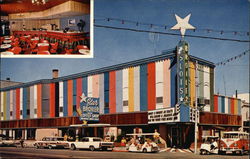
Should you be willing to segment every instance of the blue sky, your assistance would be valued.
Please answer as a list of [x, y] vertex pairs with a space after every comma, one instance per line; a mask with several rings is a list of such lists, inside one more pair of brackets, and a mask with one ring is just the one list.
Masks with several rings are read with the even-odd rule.
[[[46, 79], [51, 78], [51, 70], [55, 68], [60, 70], [60, 76], [63, 76], [112, 65], [138, 59], [152, 56], [156, 54], [161, 54], [161, 51], [173, 48], [177, 45], [180, 39], [180, 36], [159, 35], [159, 39], [154, 41], [148, 33], [141, 33], [128, 31], [116, 30], [101, 28], [94, 28], [94, 59], [21, 59], [1, 59], [1, 79], [5, 79], [9, 77], [14, 81], [27, 82], [42, 79]], [[95, 4], [94, 9], [96, 18], [106, 17], [123, 19], [155, 24], [160, 24], [169, 26], [173, 26], [177, 23], [173, 14], [177, 14], [183, 18], [190, 13], [192, 14], [189, 23], [199, 29], [205, 28], [218, 30], [249, 31], [249, 0], [167, 0], [95, 0]], [[249, 53], [248, 55], [234, 61], [224, 66], [218, 66], [215, 70], [215, 92], [225, 95], [231, 96], [237, 88], [239, 93], [249, 92]], [[215, 63], [235, 56], [250, 48], [248, 43], [194, 38], [185, 37], [185, 39], [190, 45], [190, 54]], [[232, 38], [244, 40], [248, 40], [250, 37], [230, 34], [221, 34], [212, 32], [208, 33], [204, 31], [187, 31], [186, 34], [227, 38]], [[136, 28], [133, 24], [122, 24], [118, 22], [96, 21], [96, 24], [124, 27]], [[147, 26], [143, 26], [139, 25], [137, 29], [143, 29], [152, 30]], [[152, 28], [157, 31], [165, 31], [160, 28]], [[168, 31], [174, 33], [180, 33], [177, 31]], [[225, 83], [223, 81], [224, 77]]]

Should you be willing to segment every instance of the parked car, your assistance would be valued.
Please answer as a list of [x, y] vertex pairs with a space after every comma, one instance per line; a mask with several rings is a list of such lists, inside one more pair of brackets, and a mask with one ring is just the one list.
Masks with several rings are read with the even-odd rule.
[[64, 138], [62, 137], [45, 137], [40, 141], [36, 141], [34, 144], [35, 147], [38, 148], [50, 148], [48, 149], [57, 148], [69, 148], [69, 144], [68, 141], [64, 141]]
[[201, 155], [210, 154], [218, 154], [218, 145], [217, 141], [219, 137], [217, 136], [202, 136], [203, 140], [203, 144], [202, 142], [200, 149], [200, 153]]
[[0, 134], [0, 146], [14, 146], [15, 147], [18, 141], [17, 140], [13, 140], [13, 138], [7, 136], [2, 134]]
[[102, 138], [96, 137], [85, 137], [81, 139], [81, 141], [74, 142], [70, 142], [70, 147], [72, 150], [81, 149], [88, 149], [92, 151], [97, 150], [104, 150], [113, 149], [114, 145], [114, 143], [112, 142], [104, 142]]

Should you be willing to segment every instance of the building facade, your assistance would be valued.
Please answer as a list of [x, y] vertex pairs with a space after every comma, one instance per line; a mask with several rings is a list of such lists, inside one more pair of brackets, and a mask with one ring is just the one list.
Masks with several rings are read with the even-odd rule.
[[[211, 134], [215, 134], [219, 128], [215, 125], [220, 125], [225, 130], [237, 130], [241, 125], [241, 111], [240, 100], [233, 98], [229, 98], [218, 95], [214, 95], [214, 64], [208, 61], [189, 55], [188, 46], [187, 42], [181, 41], [175, 49], [163, 54], [147, 58], [103, 68], [76, 74], [47, 80], [40, 80], [9, 87], [1, 89], [1, 107], [0, 105], [1, 132], [8, 135], [16, 138], [35, 139], [37, 129], [44, 128], [56, 128], [59, 130], [58, 134], [63, 135], [67, 133], [78, 136], [90, 136], [88, 135], [101, 136], [110, 135], [116, 137], [127, 133], [138, 132], [152, 132], [157, 128], [161, 135], [167, 142], [168, 146], [189, 147], [194, 140], [194, 115], [195, 109], [196, 93], [199, 109], [199, 140], [202, 135]], [[80, 107], [80, 103], [82, 94], [88, 97], [99, 98], [99, 122], [88, 121], [88, 123], [94, 125], [83, 125], [78, 116], [77, 111]], [[94, 126], [96, 123], [103, 124], [109, 124], [109, 126]], [[197, 82], [200, 84], [196, 87]]]

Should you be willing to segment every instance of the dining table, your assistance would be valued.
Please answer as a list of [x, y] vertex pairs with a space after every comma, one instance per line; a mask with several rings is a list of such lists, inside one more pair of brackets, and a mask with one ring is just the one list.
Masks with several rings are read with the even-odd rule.
[[82, 54], [84, 54], [85, 55], [90, 53], [90, 50], [84, 49], [79, 49], [79, 53]]
[[2, 44], [1, 46], [0, 44], [0, 49], [7, 49], [11, 47], [11, 45], [9, 44]]
[[3, 43], [7, 43], [5, 44], [11, 43], [11, 40], [4, 40]]

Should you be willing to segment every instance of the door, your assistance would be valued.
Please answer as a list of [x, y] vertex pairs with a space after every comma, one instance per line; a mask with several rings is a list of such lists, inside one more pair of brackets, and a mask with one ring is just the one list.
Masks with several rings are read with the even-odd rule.
[[172, 142], [171, 147], [180, 147], [181, 143], [180, 136], [180, 128], [176, 127], [173, 127], [171, 130]]

